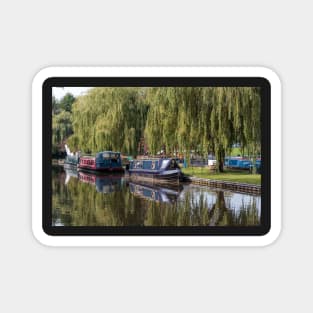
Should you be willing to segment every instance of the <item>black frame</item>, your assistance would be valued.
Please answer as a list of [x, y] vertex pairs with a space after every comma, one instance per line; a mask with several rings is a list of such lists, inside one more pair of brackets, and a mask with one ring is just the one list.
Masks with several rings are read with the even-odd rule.
[[[270, 230], [271, 226], [271, 126], [271, 87], [269, 81], [262, 77], [52, 77], [45, 80], [42, 87], [42, 103], [43, 107], [42, 114], [42, 176], [43, 181], [42, 188], [42, 226], [45, 233], [54, 236], [60, 235], [73, 236], [77, 235], [110, 236], [140, 235], [175, 236], [193, 236], [197, 235], [216, 236], [245, 236], [249, 235], [260, 236], [267, 234]], [[51, 195], [52, 147], [52, 87], [136, 87], [134, 86], [157, 87], [220, 87], [224, 86], [233, 87], [261, 87], [261, 140], [262, 162], [261, 189], [261, 226], [238, 226], [234, 227], [222, 226], [174, 226], [176, 227], [162, 226], [158, 227], [152, 226], [121, 226], [117, 227], [111, 226], [52, 226], [52, 199]]]

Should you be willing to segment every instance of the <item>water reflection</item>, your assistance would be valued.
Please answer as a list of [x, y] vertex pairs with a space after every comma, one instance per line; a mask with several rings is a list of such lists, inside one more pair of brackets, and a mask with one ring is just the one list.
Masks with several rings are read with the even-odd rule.
[[106, 193], [110, 193], [116, 191], [120, 191], [122, 186], [123, 181], [122, 176], [118, 175], [112, 175], [102, 174], [98, 175], [82, 172], [78, 172], [78, 177], [79, 181], [93, 185], [95, 185], [97, 192]]
[[158, 202], [167, 203], [172, 203], [176, 202], [180, 193], [183, 188], [180, 184], [180, 186], [163, 186], [165, 185], [160, 186], [144, 183], [146, 184], [141, 184], [133, 182], [129, 182], [129, 190], [135, 197], [139, 197], [144, 199], [147, 200]]
[[124, 176], [118, 175], [96, 175], [77, 171], [73, 169], [67, 169], [55, 168], [52, 173], [52, 225], [57, 226], [176, 226], [227, 226], [260, 225], [260, 214], [261, 200], [259, 196], [234, 193], [229, 191], [213, 190], [208, 188], [191, 185], [184, 185], [179, 187], [167, 186], [158, 186], [129, 181]]

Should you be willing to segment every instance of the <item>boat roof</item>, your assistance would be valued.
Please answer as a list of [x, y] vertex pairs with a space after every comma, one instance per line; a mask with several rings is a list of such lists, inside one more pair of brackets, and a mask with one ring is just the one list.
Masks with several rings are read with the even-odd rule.
[[103, 154], [119, 154], [119, 155], [122, 153], [115, 151], [99, 151], [101, 152], [97, 152], [96, 155]]
[[160, 158], [154, 157], [150, 157], [152, 158], [147, 158], [133, 159], [133, 161], [144, 161], [159, 160], [170, 160], [174, 159], [175, 161], [175, 158], [166, 158], [158, 157]]

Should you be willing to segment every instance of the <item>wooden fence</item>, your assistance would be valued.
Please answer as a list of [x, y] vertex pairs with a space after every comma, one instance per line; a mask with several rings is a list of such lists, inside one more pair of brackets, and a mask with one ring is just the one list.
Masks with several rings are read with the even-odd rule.
[[235, 182], [216, 180], [186, 176], [184, 176], [184, 181], [189, 182], [193, 184], [212, 187], [212, 188], [225, 189], [226, 189], [242, 193], [248, 193], [258, 195], [262, 194], [261, 193], [261, 186], [259, 185]]

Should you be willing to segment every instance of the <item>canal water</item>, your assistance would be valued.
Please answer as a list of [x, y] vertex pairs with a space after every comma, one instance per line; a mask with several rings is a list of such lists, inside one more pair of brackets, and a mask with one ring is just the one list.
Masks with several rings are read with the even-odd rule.
[[224, 190], [218, 190], [184, 183], [180, 186], [156, 186], [138, 181], [132, 182], [123, 174], [108, 175], [108, 174], [97, 175], [69, 170], [65, 170], [61, 167], [53, 167], [52, 176], [52, 226], [209, 226], [255, 226], [260, 224], [261, 202], [261, 196], [237, 193]]

